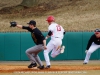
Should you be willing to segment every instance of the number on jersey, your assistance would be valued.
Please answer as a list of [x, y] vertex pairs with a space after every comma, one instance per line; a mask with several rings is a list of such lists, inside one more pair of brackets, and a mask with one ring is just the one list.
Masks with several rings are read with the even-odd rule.
[[55, 26], [57, 27], [57, 31], [61, 31], [61, 26], [59, 25]]

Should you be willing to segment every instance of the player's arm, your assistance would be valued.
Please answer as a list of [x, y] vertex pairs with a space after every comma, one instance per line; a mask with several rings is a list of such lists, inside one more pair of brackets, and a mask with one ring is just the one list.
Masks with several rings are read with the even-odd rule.
[[85, 53], [87, 53], [93, 41], [93, 35], [89, 40], [86, 48]]
[[64, 36], [66, 32], [65, 31], [63, 27], [62, 28], [63, 34]]
[[16, 23], [18, 22], [10, 22], [10, 27], [17, 27], [22, 29], [26, 29], [30, 31], [30, 28], [27, 26], [23, 26]]
[[44, 49], [47, 49], [46, 44], [46, 40], [44, 39], [43, 41]]
[[15, 26], [22, 29], [24, 27], [21, 25], [17, 25]]
[[44, 38], [47, 39], [52, 35], [52, 31], [49, 31], [47, 36]]
[[94, 37], [94, 35], [92, 35], [88, 42], [85, 52], [86, 53], [87, 53], [93, 41]]
[[18, 25], [17, 22], [10, 22], [10, 27], [15, 27], [22, 28], [23, 26], [22, 25]]
[[95, 40], [94, 36], [95, 35], [91, 36], [91, 37], [88, 42], [86, 50], [88, 50], [90, 47], [93, 41], [94, 38]]
[[66, 32], [64, 30], [63, 34], [64, 36]]
[[46, 44], [46, 40], [44, 36], [42, 35], [40, 35], [41, 39], [42, 41], [43, 39], [43, 43], [44, 49], [47, 49]]
[[44, 38], [43, 42], [43, 45], [46, 46], [46, 40]]
[[92, 35], [88, 42], [85, 52], [86, 53], [87, 53], [92, 43], [95, 38], [95, 37], [96, 36]]

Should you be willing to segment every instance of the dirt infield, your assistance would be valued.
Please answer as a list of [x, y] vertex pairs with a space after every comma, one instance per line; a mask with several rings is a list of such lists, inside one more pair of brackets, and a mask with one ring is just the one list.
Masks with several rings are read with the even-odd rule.
[[27, 66], [16, 66], [12, 65], [14, 66], [8, 65], [4, 65], [0, 66], [0, 73], [8, 73], [21, 72], [31, 72], [36, 71], [36, 72], [40, 71], [38, 72], [42, 71], [40, 72], [44, 71], [42, 72], [47, 71], [73, 71], [86, 70], [100, 70], [100, 66], [90, 66], [84, 65], [86, 66], [82, 65], [84, 66], [63, 66], [65, 65], [61, 66], [60, 65], [58, 66], [53, 66], [49, 69], [45, 69], [41, 70], [36, 68], [37, 67], [30, 69], [28, 69]]
[[93, 61], [86, 65], [84, 65], [83, 66], [82, 61], [55, 61], [51, 62], [52, 64], [52, 65], [50, 69], [45, 69], [41, 70], [36, 68], [37, 67], [30, 69], [28, 69], [27, 66], [28, 64], [29, 66], [30, 62], [0, 62], [0, 73], [9, 73], [24, 72], [47, 72], [52, 71], [50, 72], [55, 71], [55, 72], [58, 71], [83, 71], [96, 70], [100, 70], [100, 61]]

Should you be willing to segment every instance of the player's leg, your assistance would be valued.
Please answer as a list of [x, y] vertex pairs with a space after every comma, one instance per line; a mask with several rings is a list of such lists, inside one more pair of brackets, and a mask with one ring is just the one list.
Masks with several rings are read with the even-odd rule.
[[38, 68], [41, 69], [45, 68], [44, 67], [44, 66], [39, 56], [38, 55], [39, 52], [44, 49], [43, 46], [44, 45], [37, 45], [36, 53], [35, 51], [33, 54], [33, 56], [38, 64], [39, 64]]
[[33, 56], [38, 64], [39, 64], [38, 68], [41, 69], [45, 68], [44, 67], [44, 66], [39, 56], [34, 54]]
[[97, 45], [93, 43], [92, 44], [87, 53], [86, 52], [86, 56], [83, 64], [87, 64], [89, 61], [91, 54], [95, 51], [100, 47], [100, 45]]
[[[33, 53], [35, 55], [39, 52], [43, 49], [39, 50], [37, 45], [35, 46], [30, 48], [26, 50], [26, 53], [31, 62], [31, 64], [27, 67], [29, 68], [36, 67], [37, 66], [36, 62], [37, 62], [35, 58], [33, 57]], [[42, 64], [41, 60], [40, 61]], [[35, 53], [36, 53], [36, 54], [35, 54]]]
[[64, 53], [65, 47], [66, 46], [62, 46], [61, 49], [60, 53]]
[[[61, 46], [58, 46], [54, 48], [51, 53], [51, 57], [54, 58], [60, 54], [61, 52]], [[57, 50], [57, 48], [58, 48], [58, 49]]]
[[51, 41], [47, 44], [47, 48], [48, 49], [44, 50], [44, 56], [46, 63], [46, 65], [49, 69], [51, 64], [50, 62], [49, 53], [53, 48], [54, 46], [52, 40], [49, 40]]
[[33, 50], [35, 46], [33, 47], [32, 47], [26, 50], [26, 54], [30, 60], [31, 62], [31, 64], [27, 67], [30, 68], [38, 66], [37, 65], [35, 59], [34, 60], [32, 53], [33, 53], [32, 49]]
[[63, 49], [63, 53], [64, 51], [64, 47], [65, 46], [61, 47], [62, 43], [62, 40], [58, 39], [55, 39], [54, 45], [54, 49], [52, 50], [51, 57], [55, 58], [56, 56], [60, 54]]

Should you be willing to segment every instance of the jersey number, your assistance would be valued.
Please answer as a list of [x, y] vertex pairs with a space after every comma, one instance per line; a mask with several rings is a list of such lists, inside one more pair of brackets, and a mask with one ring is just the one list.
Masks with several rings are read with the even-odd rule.
[[57, 31], [61, 31], [61, 28], [59, 24], [58, 26], [55, 27], [57, 27]]

